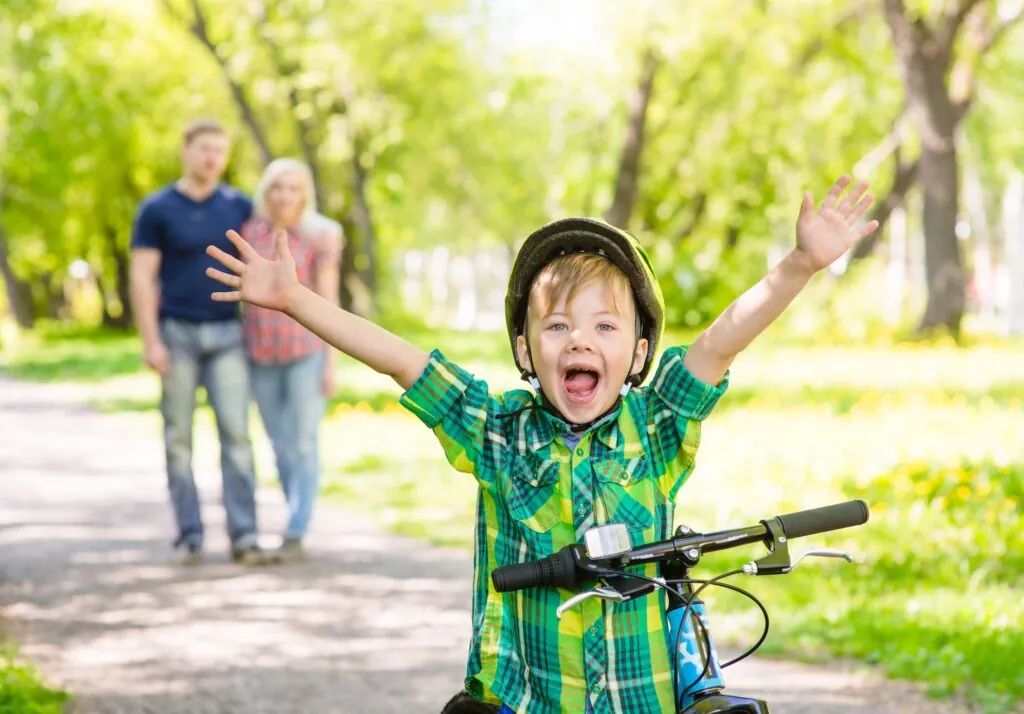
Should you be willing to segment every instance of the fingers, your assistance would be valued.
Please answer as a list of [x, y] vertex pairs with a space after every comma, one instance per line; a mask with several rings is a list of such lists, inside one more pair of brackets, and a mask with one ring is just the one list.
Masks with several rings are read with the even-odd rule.
[[238, 291], [231, 291], [229, 292], [219, 292], [211, 293], [211, 299], [218, 302], [239, 302], [241, 299], [241, 293]]
[[241, 287], [241, 278], [238, 276], [229, 274], [214, 268], [207, 268], [205, 272], [208, 277], [212, 278], [225, 285], [237, 289]]
[[837, 208], [837, 212], [844, 215], [848, 214], [856, 207], [858, 202], [867, 190], [868, 184], [863, 181], [859, 181], [854, 187], [852, 191], [845, 196]]
[[849, 176], [844, 173], [833, 185], [826, 196], [823, 205], [823, 209], [835, 210], [837, 206], [839, 197], [849, 184], [851, 180]]
[[871, 194], [867, 194], [859, 203], [855, 205], [847, 217], [847, 223], [852, 226], [858, 222], [865, 214], [871, 206], [873, 204], [874, 198]]
[[871, 220], [860, 229], [858, 239], [864, 238], [874, 232], [878, 227], [880, 223], [876, 220]]
[[227, 268], [237, 273], [243, 272], [245, 268], [245, 264], [241, 261], [220, 249], [215, 246], [208, 246], [205, 253], [217, 260]]
[[803, 198], [801, 204], [799, 216], [799, 220], [803, 220], [810, 216], [813, 211], [813, 195], [809, 192], [804, 192]]
[[230, 242], [238, 249], [239, 253], [247, 262], [258, 255], [254, 248], [247, 242], [234, 230], [228, 230], [226, 235]]
[[278, 259], [283, 260], [291, 258], [290, 250], [288, 244], [288, 235], [286, 231], [280, 228], [274, 235], [274, 244]]

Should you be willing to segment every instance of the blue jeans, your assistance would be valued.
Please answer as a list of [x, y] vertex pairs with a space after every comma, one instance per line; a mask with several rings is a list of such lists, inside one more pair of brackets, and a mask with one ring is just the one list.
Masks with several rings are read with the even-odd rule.
[[204, 530], [192, 464], [192, 436], [197, 387], [202, 384], [215, 414], [220, 444], [220, 461], [223, 487], [222, 500], [226, 512], [228, 534], [233, 548], [240, 549], [257, 543], [257, 528], [253, 456], [248, 431], [248, 382], [241, 324], [237, 321], [194, 323], [167, 318], [160, 321], [161, 337], [170, 355], [170, 370], [162, 385], [161, 411], [163, 415], [167, 472], [170, 497], [179, 532], [177, 543], [203, 544]]
[[300, 539], [306, 534], [318, 489], [320, 468], [319, 447], [319, 429], [326, 405], [321, 379], [324, 367], [325, 353], [321, 350], [313, 355], [283, 364], [250, 364], [253, 393], [266, 431], [270, 439], [275, 455], [279, 481], [288, 506], [289, 517], [284, 538]]

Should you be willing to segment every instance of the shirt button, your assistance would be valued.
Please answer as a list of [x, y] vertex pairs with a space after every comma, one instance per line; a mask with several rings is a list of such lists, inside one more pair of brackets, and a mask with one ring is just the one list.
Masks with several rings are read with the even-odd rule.
[[578, 513], [581, 515], [585, 513], [586, 509], [585, 505], [580, 505], [578, 508]]
[[584, 456], [584, 451], [581, 446], [576, 449], [576, 455], [581, 457]]

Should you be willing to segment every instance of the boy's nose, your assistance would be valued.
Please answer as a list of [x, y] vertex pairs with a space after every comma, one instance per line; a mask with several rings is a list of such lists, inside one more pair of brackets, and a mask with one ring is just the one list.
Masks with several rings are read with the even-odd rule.
[[570, 351], [592, 350], [593, 343], [589, 335], [582, 330], [578, 328], [572, 331], [569, 346]]

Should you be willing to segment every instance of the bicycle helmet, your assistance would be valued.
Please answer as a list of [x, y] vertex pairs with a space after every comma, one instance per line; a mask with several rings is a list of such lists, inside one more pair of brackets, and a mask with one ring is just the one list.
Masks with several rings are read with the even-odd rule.
[[628, 278], [634, 294], [639, 324], [637, 339], [646, 338], [649, 344], [645, 363], [638, 373], [627, 378], [626, 385], [640, 386], [648, 374], [664, 328], [664, 298], [647, 253], [632, 235], [603, 221], [586, 218], [565, 218], [547, 224], [528, 236], [519, 251], [512, 267], [505, 302], [506, 325], [515, 362], [523, 379], [531, 382], [536, 389], [535, 377], [520, 364], [516, 346], [517, 337], [526, 332], [527, 306], [531, 287], [536, 276], [544, 266], [562, 255], [573, 253], [595, 253], [607, 258], [623, 271]]

